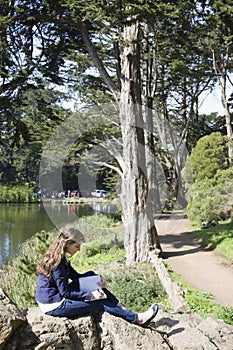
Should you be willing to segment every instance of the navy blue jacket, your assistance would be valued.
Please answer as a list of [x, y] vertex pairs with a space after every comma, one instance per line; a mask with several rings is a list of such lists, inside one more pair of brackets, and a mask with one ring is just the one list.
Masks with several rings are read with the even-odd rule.
[[[92, 275], [95, 273], [91, 271], [81, 274], [74, 270], [66, 258], [63, 258], [58, 266], [55, 267], [52, 271], [52, 277], [50, 278], [44, 276], [40, 274], [38, 277], [36, 293], [36, 300], [41, 303], [46, 304], [54, 303], [60, 301], [64, 298], [67, 299], [80, 300], [91, 299], [91, 291], [79, 291], [79, 278], [85, 276]], [[71, 284], [68, 280], [72, 280]]]

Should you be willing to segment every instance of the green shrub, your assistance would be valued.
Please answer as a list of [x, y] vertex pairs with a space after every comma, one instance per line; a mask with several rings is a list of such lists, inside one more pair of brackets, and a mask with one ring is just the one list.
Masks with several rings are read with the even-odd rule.
[[190, 189], [188, 193], [188, 203], [187, 210], [189, 219], [195, 224], [200, 225], [204, 222], [210, 220], [210, 219], [221, 220], [225, 219], [226, 215], [225, 204], [225, 197], [221, 194], [221, 190], [218, 186], [213, 186], [209, 180], [206, 180], [199, 183], [194, 183]]
[[229, 194], [233, 192], [233, 167], [228, 168], [227, 155], [227, 138], [217, 132], [201, 138], [198, 142], [196, 146], [192, 151], [190, 158], [187, 162], [186, 166], [185, 175], [186, 187], [188, 191], [188, 215], [191, 221], [196, 224], [201, 225], [202, 222], [207, 222], [210, 220], [216, 220], [216, 221], [228, 219], [230, 217], [233, 204], [233, 200]]
[[233, 166], [228, 167], [230, 168], [225, 169], [221, 169], [217, 171], [215, 176], [214, 177], [214, 184], [219, 185], [225, 185], [229, 183], [229, 182], [232, 183], [233, 181]]
[[222, 169], [226, 169], [228, 167], [227, 158], [227, 145], [228, 139], [219, 132], [216, 132], [209, 135], [202, 137], [197, 143], [195, 147], [192, 151], [190, 157], [191, 164], [193, 173], [194, 181], [199, 182], [208, 179], [213, 179], [218, 170]]
[[49, 244], [53, 241], [57, 233], [56, 231], [49, 232], [41, 231], [36, 234], [29, 240], [28, 240], [23, 244], [21, 252], [17, 257], [13, 259], [5, 266], [3, 271], [0, 275], [0, 283], [1, 287], [5, 290], [12, 300], [22, 309], [36, 305], [35, 300], [35, 293], [37, 277], [36, 266], [40, 258], [47, 248]]
[[184, 296], [191, 310], [192, 311], [198, 313], [202, 318], [213, 317], [218, 318], [231, 325], [233, 325], [233, 307], [226, 307], [216, 303], [211, 295], [194, 289], [192, 286], [179, 275], [177, 275], [170, 269], [169, 273], [170, 273], [172, 279], [176, 281], [180, 284], [182, 290], [184, 290]]
[[233, 222], [228, 222], [230, 223], [221, 223], [215, 227], [211, 227], [207, 229], [198, 230], [193, 232], [194, 234], [201, 242], [215, 250], [219, 253], [224, 256], [228, 259], [233, 261]]
[[[128, 269], [124, 268], [124, 271], [122, 271], [116, 275], [113, 275], [108, 281], [109, 287], [117, 296], [120, 300], [128, 309], [132, 309], [137, 312], [140, 312], [149, 308], [153, 302], [160, 302], [167, 297], [166, 293], [163, 288], [154, 269], [151, 269], [149, 272], [143, 269], [134, 271], [134, 269]], [[141, 267], [139, 265], [137, 269]]]
[[124, 232], [123, 225], [120, 216], [116, 212], [111, 214], [101, 214], [85, 216], [80, 217], [75, 224], [80, 231], [83, 232], [84, 236], [86, 242], [98, 242], [99, 245], [104, 244], [107, 242], [115, 241], [117, 243], [122, 242], [123, 244]]
[[29, 203], [38, 201], [38, 200], [33, 194], [33, 187], [30, 187], [28, 184], [24, 184], [26, 185], [7, 187], [9, 186], [0, 185], [0, 203]]
[[189, 219], [194, 223], [200, 225], [203, 221], [207, 221], [213, 219], [216, 221], [225, 220], [231, 217], [231, 212], [233, 205], [233, 199], [231, 195], [233, 188], [233, 167], [223, 170], [218, 170], [215, 176], [212, 180], [208, 179], [198, 182], [197, 181], [189, 187], [188, 194], [188, 204], [187, 208]]

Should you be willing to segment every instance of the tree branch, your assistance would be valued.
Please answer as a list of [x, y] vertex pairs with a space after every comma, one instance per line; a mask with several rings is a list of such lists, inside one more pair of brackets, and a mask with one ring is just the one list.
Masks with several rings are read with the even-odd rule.
[[117, 167], [112, 165], [105, 162], [98, 162], [94, 161], [93, 163], [97, 165], [99, 165], [107, 167], [114, 170], [115, 171], [122, 177], [122, 173], [123, 174], [121, 170]]
[[119, 165], [122, 170], [124, 169], [124, 163], [122, 155], [120, 153], [116, 147], [115, 148], [113, 144], [108, 138], [104, 143], [99, 141], [98, 146], [102, 148], [111, 156], [117, 161]]
[[89, 53], [100, 73], [103, 79], [107, 85], [117, 101], [119, 101], [120, 93], [119, 89], [117, 87], [114, 83], [112, 79], [109, 75], [102, 61], [97, 53], [97, 52], [90, 39], [86, 25], [79, 17], [78, 22], [79, 26], [82, 37], [87, 49]]

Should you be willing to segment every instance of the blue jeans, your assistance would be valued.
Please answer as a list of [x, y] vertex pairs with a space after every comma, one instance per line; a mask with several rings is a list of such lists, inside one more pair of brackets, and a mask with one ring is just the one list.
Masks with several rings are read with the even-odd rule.
[[[62, 317], [75, 318], [90, 315], [94, 315], [97, 319], [103, 312], [107, 312], [115, 316], [120, 317], [131, 323], [136, 323], [137, 318], [137, 314], [132, 311], [123, 309], [112, 303], [107, 299], [99, 301], [86, 302], [82, 301], [66, 299], [59, 307], [54, 310], [47, 312], [47, 315], [58, 317]], [[105, 292], [106, 294], [106, 289]]]
[[[107, 299], [96, 301], [90, 301], [86, 302], [78, 300], [73, 300], [67, 299], [57, 308], [53, 310], [46, 313], [48, 315], [58, 317], [62, 317], [75, 318], [90, 315], [94, 315], [97, 319], [102, 312], [107, 312], [115, 316], [120, 317], [131, 323], [136, 323], [137, 319], [137, 313], [132, 311], [123, 309], [117, 306], [119, 301], [110, 291], [103, 287], [103, 289], [107, 297]], [[92, 271], [90, 271], [82, 275], [87, 276], [94, 274]], [[75, 281], [70, 283], [76, 287], [77, 281]]]

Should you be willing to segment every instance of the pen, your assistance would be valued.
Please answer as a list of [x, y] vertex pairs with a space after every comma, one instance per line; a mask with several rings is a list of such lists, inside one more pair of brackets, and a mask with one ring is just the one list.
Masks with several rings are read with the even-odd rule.
[[104, 292], [102, 290], [98, 289], [97, 290], [100, 294], [102, 297], [104, 294]]

